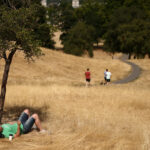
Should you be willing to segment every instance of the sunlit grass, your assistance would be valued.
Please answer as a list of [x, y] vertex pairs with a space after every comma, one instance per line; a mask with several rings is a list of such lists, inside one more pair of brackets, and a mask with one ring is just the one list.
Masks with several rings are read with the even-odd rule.
[[[96, 52], [96, 57], [92, 59], [85, 57], [77, 57], [70, 55], [66, 55], [60, 52], [54, 51], [50, 51], [43, 49], [46, 55], [32, 63], [29, 64], [24, 61], [22, 54], [17, 54], [13, 62], [8, 83], [5, 107], [5, 111], [8, 112], [11, 110], [13, 115], [17, 114], [15, 110], [22, 111], [18, 108], [31, 108], [32, 112], [36, 111], [39, 112], [43, 127], [51, 133], [42, 135], [36, 131], [30, 133], [12, 141], [11, 144], [7, 139], [0, 140], [0, 149], [12, 149], [10, 150], [17, 149], [28, 150], [32, 149], [37, 150], [88, 150], [146, 150], [150, 148], [150, 129], [149, 131], [150, 118], [149, 116], [150, 112], [149, 89], [150, 91], [149, 74], [150, 70], [149, 68], [150, 60], [139, 60], [134, 62], [140, 65], [143, 69], [141, 77], [132, 83], [130, 83], [123, 85], [115, 85], [111, 84], [107, 86], [103, 86], [98, 83], [103, 79], [103, 73], [106, 68], [110, 69], [112, 73], [112, 79], [116, 80], [125, 76], [131, 71], [129, 66], [115, 59], [113, 61], [110, 56], [103, 52]], [[88, 88], [85, 87], [84, 72], [88, 66], [91, 70], [92, 74], [92, 86]], [[2, 76], [2, 69], [0, 73]], [[7, 113], [4, 119], [6, 119]]]

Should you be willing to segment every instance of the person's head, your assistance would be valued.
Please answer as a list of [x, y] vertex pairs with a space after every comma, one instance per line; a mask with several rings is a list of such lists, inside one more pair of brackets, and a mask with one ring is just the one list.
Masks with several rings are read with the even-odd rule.
[[105, 70], [108, 72], [108, 69]]
[[87, 71], [89, 71], [89, 68], [87, 68]]
[[4, 135], [2, 133], [3, 129], [0, 125], [0, 138], [4, 138]]

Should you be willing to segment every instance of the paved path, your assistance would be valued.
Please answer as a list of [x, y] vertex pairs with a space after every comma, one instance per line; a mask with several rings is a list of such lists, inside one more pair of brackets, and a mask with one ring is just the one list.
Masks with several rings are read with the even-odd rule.
[[141, 71], [142, 69], [137, 65], [133, 63], [128, 61], [128, 55], [125, 55], [125, 54], [119, 59], [122, 61], [128, 64], [132, 67], [131, 73], [126, 77], [120, 80], [118, 80], [111, 83], [118, 84], [123, 84], [133, 81], [139, 77], [141, 73]]

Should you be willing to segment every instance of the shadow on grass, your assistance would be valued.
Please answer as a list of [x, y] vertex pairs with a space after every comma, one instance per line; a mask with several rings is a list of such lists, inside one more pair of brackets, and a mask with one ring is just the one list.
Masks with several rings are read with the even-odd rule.
[[46, 106], [42, 107], [37, 107], [39, 108], [35, 107], [37, 108], [25, 106], [14, 106], [12, 107], [6, 107], [4, 112], [3, 113], [3, 117], [2, 122], [5, 123], [12, 121], [17, 121], [19, 117], [23, 111], [25, 109], [29, 109], [30, 111], [30, 115], [34, 114], [32, 113], [37, 113], [39, 116], [41, 121], [45, 121], [48, 116], [47, 111], [48, 108]]

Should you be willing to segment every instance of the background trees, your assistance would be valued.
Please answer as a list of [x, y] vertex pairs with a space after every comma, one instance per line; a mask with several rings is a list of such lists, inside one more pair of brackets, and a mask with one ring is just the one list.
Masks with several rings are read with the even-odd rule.
[[64, 1], [62, 2], [61, 3], [59, 8], [60, 10], [60, 14], [59, 18], [60, 26], [59, 26], [62, 33], [62, 36], [61, 34], [60, 38], [62, 42], [62, 44], [64, 44], [66, 36], [67, 36], [68, 32], [77, 22], [77, 17], [75, 13], [75, 9], [73, 9], [71, 4]]
[[[104, 41], [104, 50], [109, 51], [113, 53], [117, 52], [121, 52], [129, 54], [129, 58], [132, 54], [138, 58], [143, 57], [147, 54], [149, 54], [149, 48], [148, 44], [149, 38], [149, 30], [148, 25], [150, 21], [150, 4], [149, 0], [119, 0], [121, 1], [115, 0], [84, 0], [80, 1], [80, 7], [75, 9], [72, 8], [70, 1], [65, 1], [61, 2], [60, 8], [60, 12], [58, 16], [59, 18], [59, 27], [62, 32], [61, 39], [64, 46], [64, 52], [71, 53], [75, 55], [82, 55], [86, 50], [84, 46], [79, 46], [79, 44], [73, 44], [70, 42], [76, 43], [80, 43], [79, 40], [85, 41], [86, 37], [90, 38], [93, 44], [99, 42], [102, 38]], [[93, 28], [93, 33], [94, 34], [90, 35], [88, 29], [86, 35], [84, 29], [83, 33], [80, 29], [83, 27], [78, 27], [82, 21], [85, 26], [89, 26]], [[73, 35], [73, 31], [78, 33], [77, 29], [81, 31], [80, 34], [76, 34], [75, 38], [71, 38]], [[71, 48], [69, 51], [69, 47]], [[92, 52], [92, 47], [91, 50]], [[92, 56], [94, 55], [89, 55]]]
[[[70, 3], [68, 3], [62, 2], [60, 6], [60, 28], [62, 32], [61, 38], [62, 42], [63, 45], [64, 43], [64, 52], [71, 53], [75, 55], [80, 55], [85, 54], [83, 53], [87, 51], [90, 52], [88, 56], [93, 57], [93, 46], [94, 42], [98, 42], [99, 38], [101, 38], [104, 32], [104, 24], [105, 20], [103, 12], [103, 4], [102, 6], [99, 2], [91, 0], [90, 0], [83, 2], [83, 3], [80, 8], [73, 9]], [[88, 45], [93, 45], [87, 48], [89, 49], [84, 49], [88, 46], [80, 46], [79, 42], [80, 43], [84, 42], [86, 41], [90, 43], [85, 44]], [[70, 38], [74, 35], [76, 35], [74, 38]], [[91, 35], [91, 27], [93, 32]], [[92, 41], [90, 42], [89, 42], [89, 38]], [[83, 26], [86, 28], [85, 30], [83, 27]], [[69, 47], [71, 48], [69, 51]], [[73, 42], [74, 44], [70, 43]], [[82, 31], [81, 29], [82, 27]]]
[[[40, 40], [40, 45], [46, 47], [50, 48], [54, 48], [54, 41], [52, 39], [54, 30], [53, 32], [53, 25], [48, 24], [47, 17], [46, 19], [47, 13], [47, 8], [44, 7], [40, 5], [35, 4], [32, 6], [34, 6], [33, 10], [32, 10], [35, 17], [36, 17], [37, 21], [38, 22], [34, 25], [33, 29], [35, 34], [35, 38], [36, 40]], [[32, 7], [31, 5], [30, 7]]]
[[109, 23], [107, 23], [107, 31], [105, 34], [105, 48], [107, 51], [116, 52], [122, 52], [128, 54], [129, 54], [129, 59], [133, 53], [135, 58], [141, 58], [145, 56], [147, 54], [149, 54], [149, 50], [148, 46], [146, 46], [150, 38], [149, 29], [148, 25], [150, 22], [149, 17], [146, 11], [140, 8], [133, 6], [128, 7], [124, 6], [125, 7], [121, 7], [116, 10], [115, 9], [113, 13], [109, 18]]
[[87, 25], [83, 22], [79, 22], [69, 30], [67, 36], [65, 37], [64, 48], [64, 52], [71, 54], [77, 55], [78, 56], [82, 56], [80, 55], [84, 54], [84, 53], [86, 49], [90, 57], [93, 57], [93, 50], [92, 52], [94, 40], [93, 39], [95, 31], [93, 27], [89, 25]]
[[92, 38], [94, 38], [94, 42], [98, 42], [101, 37], [103, 36], [104, 32], [105, 16], [103, 10], [104, 12], [104, 5], [101, 5], [103, 4], [99, 2], [94, 0], [87, 0], [89, 1], [85, 1], [79, 9], [76, 9], [76, 12], [78, 20], [82, 20], [86, 24], [92, 26], [95, 30], [95, 36]]

